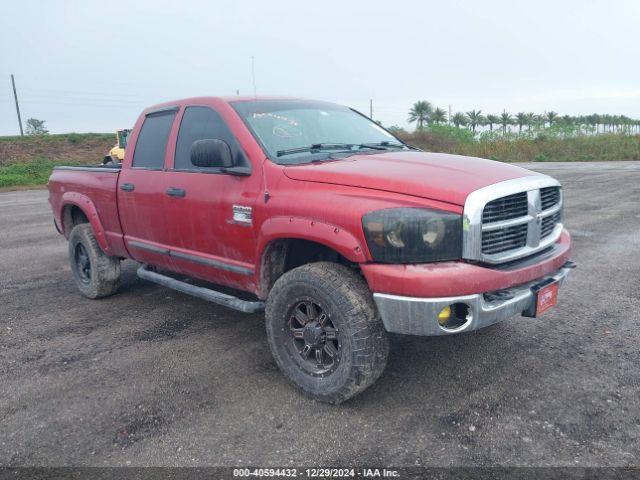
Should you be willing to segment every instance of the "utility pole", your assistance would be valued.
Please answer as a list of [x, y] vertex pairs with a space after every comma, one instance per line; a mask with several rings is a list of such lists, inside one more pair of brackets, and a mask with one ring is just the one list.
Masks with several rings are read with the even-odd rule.
[[19, 123], [20, 131], [20, 136], [24, 136], [22, 123], [21, 121], [21, 117], [18, 100], [16, 90], [14, 76], [15, 75], [11, 74], [11, 78], [16, 109]]
[[370, 119], [373, 120], [373, 101], [374, 100], [370, 99]]
[[451, 112], [452, 114], [451, 104], [449, 104], [448, 107], [448, 125], [451, 125]]

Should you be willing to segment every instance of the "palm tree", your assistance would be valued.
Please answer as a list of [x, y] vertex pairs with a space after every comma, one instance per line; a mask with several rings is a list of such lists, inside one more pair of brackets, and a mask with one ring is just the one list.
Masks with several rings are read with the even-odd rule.
[[483, 119], [482, 115], [481, 114], [481, 110], [475, 111], [477, 110], [473, 110], [466, 113], [469, 120], [469, 124], [471, 127], [473, 132], [477, 131], [476, 130], [476, 126], [482, 123]]
[[539, 114], [541, 115], [536, 114], [535, 116], [534, 114], [534, 126], [537, 128], [545, 128], [546, 124], [545, 119], [546, 121], [546, 114]]
[[430, 121], [436, 124], [445, 123], [446, 123], [447, 119], [447, 113], [442, 109], [438, 107], [433, 112], [431, 116]]
[[451, 120], [455, 127], [460, 128], [461, 126], [465, 127], [468, 123], [468, 119], [465, 114], [461, 113], [462, 112], [457, 112], [452, 116]]
[[596, 113], [594, 113], [590, 115], [586, 115], [585, 122], [590, 125], [596, 129], [596, 133], [600, 133], [598, 131], [598, 125], [603, 124], [602, 126], [603, 130], [602, 130], [604, 133], [604, 118], [603, 116]]
[[506, 134], [507, 128], [509, 124], [510, 126], [513, 122], [513, 119], [511, 115], [505, 110], [500, 116], [500, 123], [502, 127], [503, 134]]
[[580, 133], [579, 127], [579, 123], [577, 118], [570, 115], [563, 115], [563, 116], [559, 118], [559, 123], [565, 127], [570, 127], [572, 133]]
[[523, 112], [519, 112], [516, 116], [515, 121], [519, 128], [519, 133], [523, 132], [522, 131], [522, 127], [527, 124], [528, 120], [527, 118], [527, 114]]
[[554, 122], [558, 117], [558, 113], [553, 111], [550, 111], [546, 113], [546, 120], [548, 121], [549, 125], [550, 128]]
[[487, 124], [489, 125], [491, 133], [493, 130], [493, 125], [495, 124], [499, 124], [500, 122], [500, 117], [496, 115], [492, 114], [488, 114], [486, 117]]
[[538, 117], [532, 112], [530, 112], [526, 114], [526, 115], [528, 130], [529, 132], [531, 129], [531, 125], [536, 121], [536, 117]]
[[625, 121], [624, 120], [624, 116], [618, 115], [616, 115], [612, 118], [614, 119], [615, 133], [619, 133], [621, 129], [621, 126], [624, 125]]
[[429, 122], [433, 113], [433, 108], [431, 104], [427, 101], [417, 101], [412, 107], [409, 112], [409, 116], [408, 121], [411, 123], [417, 122], [417, 129], [419, 130], [423, 128], [424, 124]]

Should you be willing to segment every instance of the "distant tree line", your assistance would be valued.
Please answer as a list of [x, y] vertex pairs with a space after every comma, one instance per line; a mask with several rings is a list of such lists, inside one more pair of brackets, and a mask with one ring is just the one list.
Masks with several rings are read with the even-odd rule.
[[511, 131], [511, 127], [517, 127], [518, 133], [522, 133], [524, 128], [529, 132], [533, 129], [538, 130], [555, 126], [569, 127], [580, 133], [640, 133], [640, 120], [633, 119], [623, 115], [595, 114], [574, 116], [570, 115], [560, 115], [556, 112], [550, 111], [543, 114], [536, 114], [532, 112], [519, 112], [513, 115], [504, 110], [501, 114], [489, 114], [483, 115], [481, 110], [473, 110], [466, 112], [455, 112], [449, 119], [446, 111], [438, 107], [434, 109], [430, 102], [422, 100], [414, 103], [409, 112], [408, 122], [416, 124], [416, 129], [420, 130], [430, 125], [437, 125], [449, 123], [458, 128], [467, 128], [475, 133], [478, 127], [489, 126], [489, 132], [500, 131], [504, 134]]

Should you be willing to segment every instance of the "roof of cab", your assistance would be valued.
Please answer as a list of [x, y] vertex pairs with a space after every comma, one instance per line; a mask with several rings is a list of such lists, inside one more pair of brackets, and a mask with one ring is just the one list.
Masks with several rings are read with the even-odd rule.
[[237, 95], [233, 96], [209, 96], [191, 97], [164, 102], [150, 106], [144, 109], [143, 113], [146, 113], [167, 108], [185, 105], [203, 103], [215, 103], [219, 102], [230, 103], [234, 103], [261, 100], [266, 100], [275, 101], [279, 100], [300, 101], [319, 101], [305, 98], [285, 96], [268, 96], [264, 95], [258, 96], [249, 95], [242, 96]]

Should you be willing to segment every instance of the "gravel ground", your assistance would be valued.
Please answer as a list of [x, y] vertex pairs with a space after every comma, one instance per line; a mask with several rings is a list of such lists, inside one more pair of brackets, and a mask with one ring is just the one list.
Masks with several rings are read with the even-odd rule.
[[338, 407], [319, 404], [298, 394], [279, 373], [269, 353], [261, 315], [247, 316], [138, 280], [133, 262], [124, 263], [124, 284], [119, 295], [95, 302], [81, 297], [74, 286], [67, 262], [65, 240], [54, 231], [45, 190], [0, 193], [0, 465], [140, 465], [144, 466], [245, 465], [453, 465], [639, 465], [640, 453], [639, 285], [640, 281], [639, 234], [640, 162], [605, 163], [537, 164], [531, 168], [558, 177], [565, 185], [566, 223], [574, 236], [574, 259], [579, 266], [561, 292], [559, 307], [541, 319], [516, 318], [479, 332], [436, 338], [393, 337], [390, 363], [383, 377], [364, 394]]

